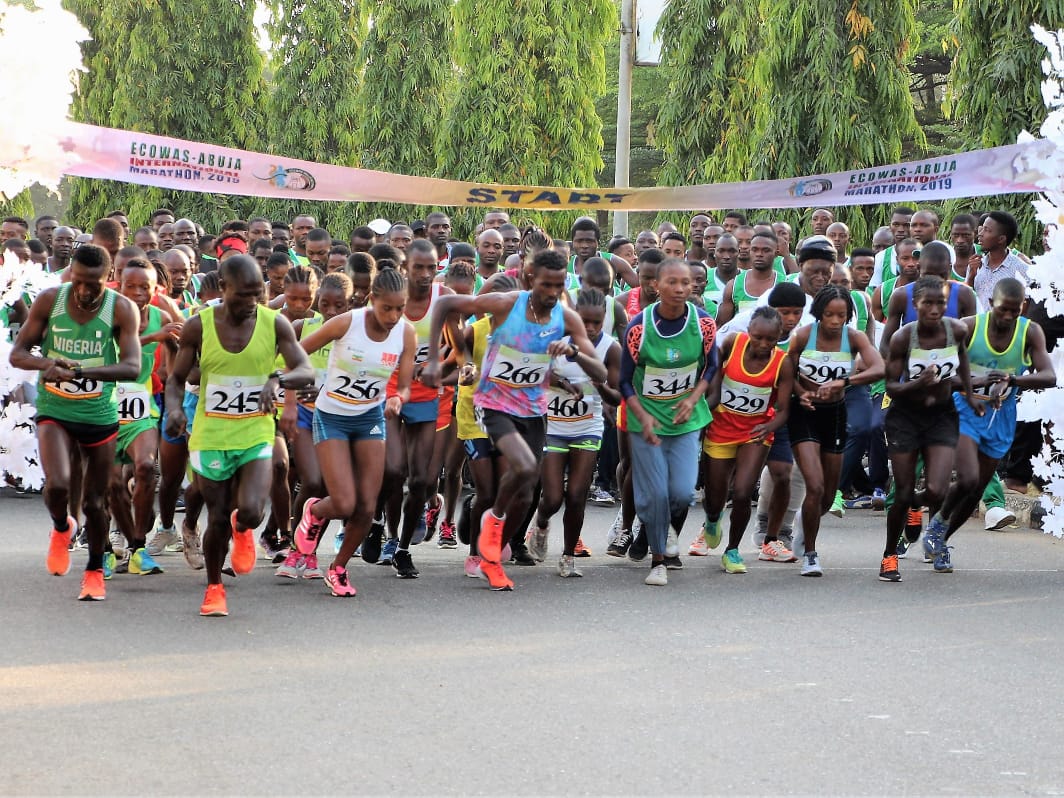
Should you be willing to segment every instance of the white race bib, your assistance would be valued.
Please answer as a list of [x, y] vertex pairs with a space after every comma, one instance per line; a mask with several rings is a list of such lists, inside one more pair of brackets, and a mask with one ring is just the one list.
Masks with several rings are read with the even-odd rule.
[[[807, 350], [799, 357], [799, 373], [814, 384], [821, 385], [844, 378], [849, 375], [852, 369], [852, 355], [847, 352], [824, 352], [813, 350]], [[807, 353], [813, 355], [807, 357]]]
[[694, 388], [696, 381], [697, 363], [692, 363], [687, 366], [660, 368], [648, 365], [645, 367], [642, 390], [642, 395], [650, 399], [659, 400], [671, 400], [691, 392]]
[[266, 381], [262, 376], [236, 376], [214, 375], [208, 381], [205, 394], [201, 394], [201, 401], [205, 402], [205, 415], [209, 417], [232, 419], [247, 418], [264, 414], [259, 408], [260, 396]]
[[908, 363], [908, 380], [917, 380], [926, 369], [931, 368], [937, 370], [938, 380], [950, 380], [956, 373], [959, 367], [959, 358], [956, 346], [930, 350], [915, 348], [910, 351]]
[[[54, 395], [64, 399], [75, 400], [94, 399], [102, 396], [103, 382], [91, 377], [81, 377], [58, 383], [51, 382], [45, 383], [45, 390]], [[92, 358], [80, 361], [81, 368], [88, 368], [103, 365], [103, 358]], [[50, 353], [50, 357], [57, 356]]]
[[583, 392], [579, 399], [566, 392], [551, 391], [551, 397], [548, 406], [548, 420], [557, 423], [567, 423], [584, 422], [590, 420], [593, 416], [589, 399], [590, 393], [595, 390], [589, 380], [573, 386], [580, 388]]
[[116, 388], [116, 396], [118, 403], [119, 424], [126, 424], [147, 418], [150, 413], [152, 398], [144, 385], [139, 383], [117, 383]]
[[552, 356], [545, 353], [537, 354], [523, 353], [504, 345], [499, 347], [488, 376], [489, 381], [516, 389], [524, 389], [540, 385], [546, 379]]
[[339, 402], [353, 406], [360, 406], [378, 404], [384, 400], [386, 386], [392, 372], [390, 369], [357, 368], [348, 370], [335, 370], [325, 386], [326, 395]]
[[722, 380], [720, 404], [735, 413], [749, 415], [757, 415], [765, 413], [768, 409], [773, 387], [757, 387], [734, 381], [729, 376], [724, 376]]

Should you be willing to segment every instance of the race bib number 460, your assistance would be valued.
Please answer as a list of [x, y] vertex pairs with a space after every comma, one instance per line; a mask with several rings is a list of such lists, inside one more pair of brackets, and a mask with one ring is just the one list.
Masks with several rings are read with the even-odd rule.
[[262, 415], [259, 405], [262, 390], [265, 384], [263, 377], [250, 376], [244, 377], [238, 376], [234, 377], [218, 375], [213, 375], [208, 382], [205, 395], [201, 395], [201, 401], [205, 401], [205, 414], [209, 417], [236, 419]]
[[543, 383], [546, 378], [552, 356], [545, 353], [539, 354], [523, 353], [506, 346], [500, 346], [488, 376], [491, 382], [518, 389], [534, 387]]
[[697, 364], [693, 363], [685, 367], [660, 368], [646, 365], [643, 381], [642, 395], [650, 399], [659, 400], [672, 400], [691, 392], [695, 388]]

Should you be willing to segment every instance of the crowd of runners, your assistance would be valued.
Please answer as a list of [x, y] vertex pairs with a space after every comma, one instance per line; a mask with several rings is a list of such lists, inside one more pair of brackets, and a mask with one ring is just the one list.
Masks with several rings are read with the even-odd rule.
[[[741, 543], [754, 516], [756, 558], [817, 578], [825, 572], [817, 537], [823, 515], [858, 508], [887, 509], [879, 580], [901, 582], [899, 563], [913, 543], [934, 572], [952, 572], [952, 537], [984, 500], [988, 529], [1010, 522], [998, 467], [1015, 447], [1017, 394], [1056, 384], [1045, 335], [1026, 301], [1026, 257], [1013, 249], [1018, 223], [1005, 211], [956, 216], [941, 236], [936, 214], [899, 206], [867, 247], [854, 247], [847, 226], [819, 208], [800, 237], [783, 221], [749, 221], [742, 213], [696, 214], [683, 232], [670, 224], [606, 242], [595, 219], [579, 218], [563, 240], [489, 210], [470, 244], [452, 239], [450, 217], [439, 211], [411, 223], [375, 220], [342, 240], [304, 214], [287, 223], [258, 218], [230, 221], [215, 235], [163, 208], [135, 230], [118, 210], [84, 233], [51, 217], [2, 220], [2, 248], [61, 277], [59, 285], [2, 310], [14, 336], [11, 365], [40, 375], [22, 388], [35, 405], [44, 501], [53, 523], [45, 566], [54, 576], [69, 573], [73, 549], [88, 549], [79, 599], [102, 600], [113, 574], [160, 575], [165, 553], [176, 552], [208, 578], [201, 615], [228, 614], [223, 575], [247, 575], [264, 556], [278, 579], [322, 580], [333, 597], [355, 596], [351, 558], [389, 565], [400, 578], [418, 578], [413, 546], [468, 547], [463, 571], [500, 591], [514, 588], [507, 566], [544, 563], [553, 544], [559, 577], [579, 577], [585, 504], [619, 505], [606, 555], [650, 562], [644, 584], [662, 587], [685, 555], [702, 557], [717, 549], [726, 574], [746, 573]], [[684, 529], [700, 498], [703, 519], [693, 536]]]

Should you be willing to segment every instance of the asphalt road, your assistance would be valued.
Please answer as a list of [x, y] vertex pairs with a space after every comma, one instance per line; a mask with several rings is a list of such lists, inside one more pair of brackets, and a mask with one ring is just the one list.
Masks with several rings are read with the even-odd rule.
[[[956, 538], [954, 575], [937, 575], [916, 559], [903, 560], [901, 585], [876, 581], [884, 515], [865, 510], [826, 520], [820, 547], [825, 578], [800, 579], [797, 565], [759, 563], [747, 552], [748, 575], [724, 575], [718, 557], [690, 558], [664, 589], [642, 585], [647, 566], [602, 556], [612, 510], [590, 508], [584, 536], [595, 556], [581, 562], [585, 578], [562, 581], [556, 574], [557, 531], [547, 565], [510, 569], [518, 589], [499, 594], [462, 575], [462, 553], [423, 545], [412, 551], [422, 578], [400, 582], [389, 568], [360, 564], [351, 571], [360, 595], [351, 601], [332, 598], [320, 582], [277, 580], [266, 562], [229, 586], [229, 618], [199, 618], [204, 573], [188, 571], [180, 554], [161, 557], [165, 575], [114, 577], [104, 603], [76, 602], [83, 551], [66, 578], [49, 577], [43, 568], [48, 522], [39, 499], [0, 498], [0, 600], [0, 794], [562, 794], [1064, 794], [1061, 654], [1062, 544], [1038, 532], [987, 533], [973, 523]], [[693, 513], [683, 543], [696, 531], [701, 514]]]

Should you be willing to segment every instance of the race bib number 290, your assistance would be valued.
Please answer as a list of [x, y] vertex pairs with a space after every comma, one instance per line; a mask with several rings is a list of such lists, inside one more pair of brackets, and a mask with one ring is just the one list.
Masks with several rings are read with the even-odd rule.
[[233, 419], [262, 415], [259, 405], [261, 392], [265, 384], [261, 377], [250, 376], [246, 377], [213, 375], [207, 385], [205, 396], [201, 396], [201, 401], [205, 401], [205, 414], [210, 417]]

